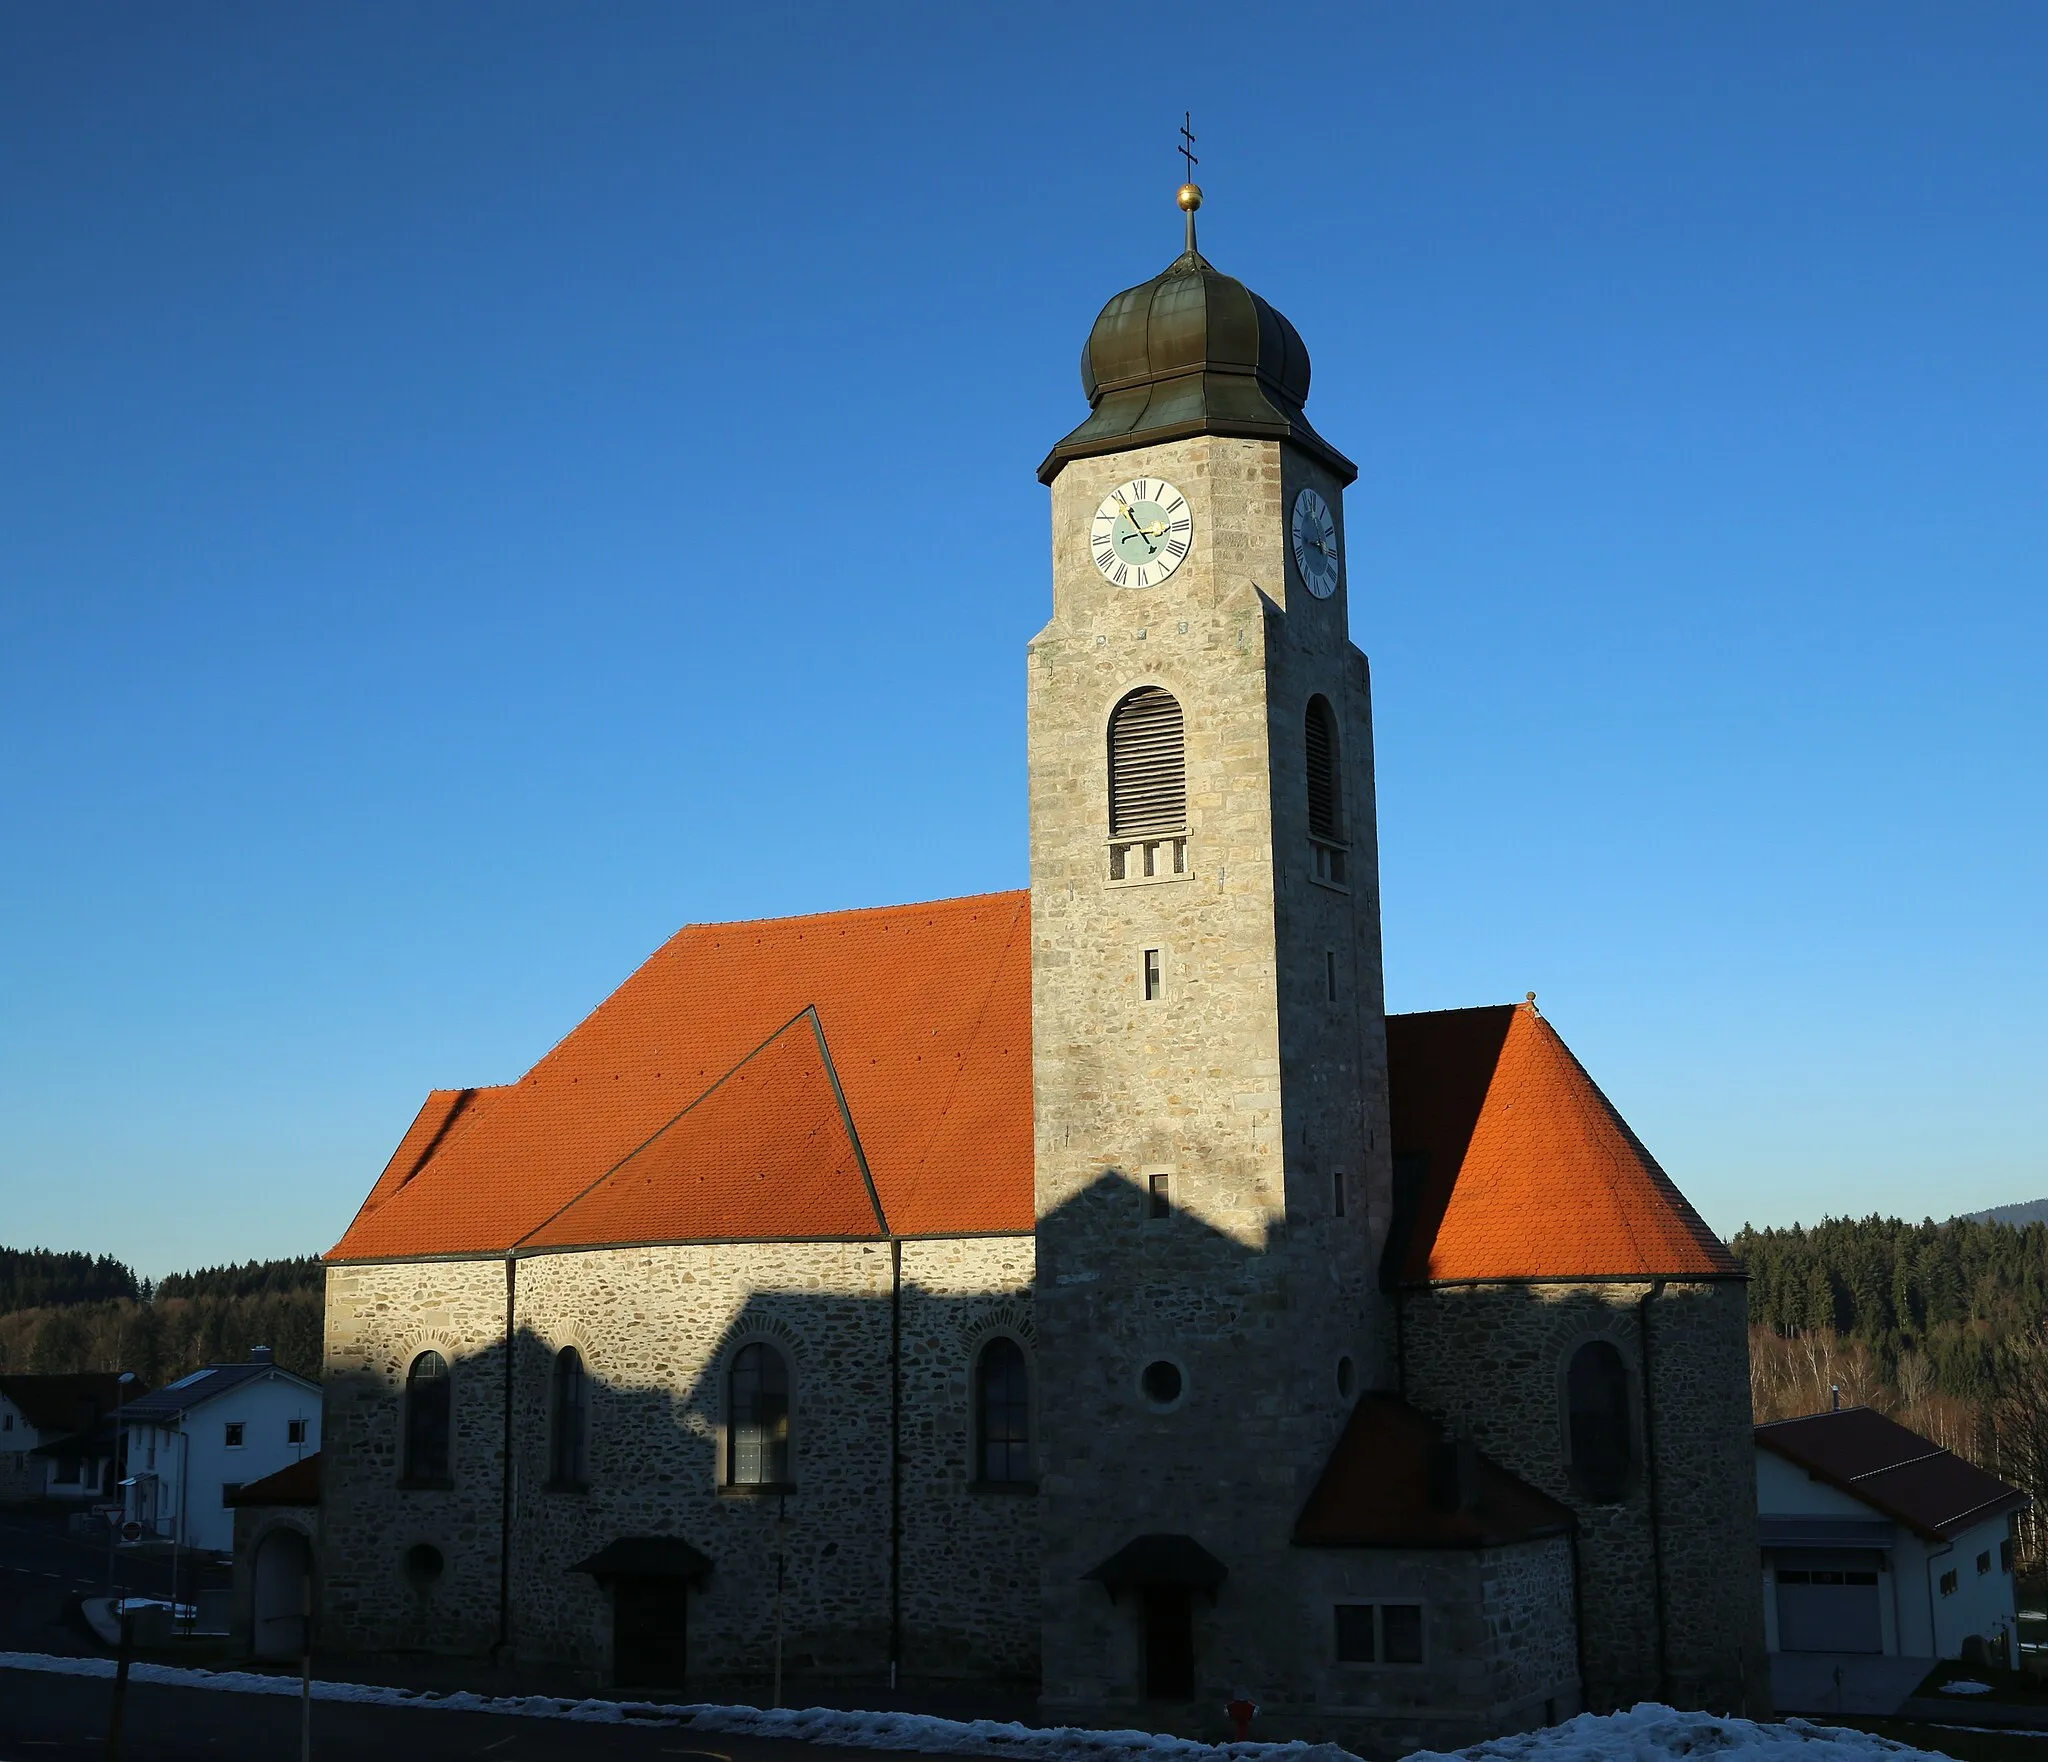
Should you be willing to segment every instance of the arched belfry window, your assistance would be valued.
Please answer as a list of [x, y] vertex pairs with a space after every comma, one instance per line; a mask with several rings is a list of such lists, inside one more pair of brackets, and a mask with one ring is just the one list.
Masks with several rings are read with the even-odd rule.
[[789, 1386], [787, 1368], [780, 1354], [763, 1342], [754, 1342], [742, 1348], [733, 1358], [728, 1379], [727, 1479], [733, 1485], [780, 1485], [789, 1481]]
[[1015, 1484], [1031, 1482], [1028, 1367], [1021, 1346], [1011, 1338], [997, 1335], [982, 1348], [975, 1367], [976, 1479], [982, 1483]]
[[1169, 879], [1187, 873], [1186, 851], [1187, 805], [1183, 716], [1178, 700], [1160, 687], [1143, 687], [1124, 696], [1111, 714], [1108, 735], [1109, 816], [1112, 881]]
[[1318, 694], [1310, 698], [1305, 718], [1304, 743], [1308, 820], [1317, 879], [1343, 886], [1346, 880], [1341, 755], [1336, 718], [1327, 699]]
[[1584, 1495], [1599, 1501], [1619, 1500], [1627, 1490], [1632, 1460], [1632, 1428], [1627, 1367], [1618, 1348], [1609, 1340], [1594, 1340], [1577, 1348], [1566, 1371], [1570, 1478]]
[[404, 1397], [404, 1477], [409, 1483], [446, 1484], [451, 1476], [452, 1386], [447, 1364], [441, 1354], [431, 1350], [418, 1354], [408, 1369]]
[[588, 1401], [588, 1378], [581, 1356], [574, 1347], [565, 1347], [556, 1355], [551, 1378], [549, 1484], [560, 1489], [581, 1489], [587, 1482]]

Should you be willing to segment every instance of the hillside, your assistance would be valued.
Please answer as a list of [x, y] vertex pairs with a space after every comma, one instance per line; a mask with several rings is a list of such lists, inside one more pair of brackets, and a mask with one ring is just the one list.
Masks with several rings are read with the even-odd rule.
[[2013, 1203], [1966, 1215], [1968, 1221], [2002, 1223], [2018, 1227], [2033, 1223], [2048, 1223], [2048, 1198], [2033, 1201]]

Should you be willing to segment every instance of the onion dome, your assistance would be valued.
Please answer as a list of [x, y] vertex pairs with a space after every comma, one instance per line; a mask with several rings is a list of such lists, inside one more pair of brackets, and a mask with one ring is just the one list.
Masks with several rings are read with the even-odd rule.
[[1201, 198], [1182, 193], [1182, 206], [1188, 210], [1188, 249], [1153, 280], [1114, 296], [1100, 312], [1083, 351], [1080, 374], [1092, 414], [1050, 452], [1037, 474], [1048, 484], [1070, 460], [1203, 434], [1287, 440], [1311, 454], [1348, 484], [1357, 477], [1357, 468], [1319, 436], [1302, 413], [1310, 385], [1310, 357], [1298, 332], [1283, 315], [1239, 281], [1218, 271], [1194, 247], [1193, 209]]

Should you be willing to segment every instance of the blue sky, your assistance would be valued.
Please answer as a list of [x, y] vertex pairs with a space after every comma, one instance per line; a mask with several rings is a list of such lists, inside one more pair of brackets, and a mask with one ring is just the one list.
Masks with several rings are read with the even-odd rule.
[[[1044, 451], [1084, 413], [1074, 363], [1096, 308], [1177, 250], [1175, 127], [1196, 113], [1206, 253], [1287, 311], [1314, 352], [1313, 420], [1363, 467], [1349, 501], [1354, 635], [1375, 661], [1390, 1006], [1504, 1001], [1529, 990], [1716, 1227], [1879, 1211], [1935, 1215], [2048, 1193], [2040, 1136], [2048, 439], [2048, 12], [2029, 4], [1190, 6], [1135, 24], [1097, 9], [450, 4], [11, 7], [0, 19], [0, 1241], [116, 1251], [146, 1271], [330, 1245], [428, 1087], [515, 1077], [679, 924], [1007, 888], [1025, 882], [1022, 648], [1048, 611]], [[969, 556], [924, 525], [933, 484], [976, 511]]]

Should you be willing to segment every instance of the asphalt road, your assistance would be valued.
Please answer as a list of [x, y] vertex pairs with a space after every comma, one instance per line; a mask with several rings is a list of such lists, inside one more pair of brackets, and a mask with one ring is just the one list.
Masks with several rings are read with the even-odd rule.
[[[107, 1544], [70, 1536], [63, 1527], [63, 1513], [29, 1508], [0, 1509], [0, 1649], [72, 1655], [105, 1655], [75, 1612], [79, 1597], [107, 1594], [110, 1587]], [[119, 1555], [114, 1569], [119, 1589], [158, 1597], [170, 1594], [170, 1563], [128, 1552]], [[193, 1569], [188, 1561], [185, 1573], [189, 1589]]]
[[[789, 1741], [693, 1732], [680, 1725], [617, 1726], [479, 1713], [460, 1713], [315, 1701], [312, 1708], [312, 1754], [317, 1762], [352, 1762], [368, 1756], [379, 1762], [587, 1762], [615, 1758], [696, 1758], [700, 1762], [818, 1762], [835, 1757], [911, 1760], [907, 1753], [835, 1750]], [[134, 1684], [129, 1687], [123, 1718], [122, 1762], [297, 1762], [301, 1707], [296, 1698]], [[0, 1669], [0, 1762], [103, 1762], [113, 1687], [111, 1680]]]

